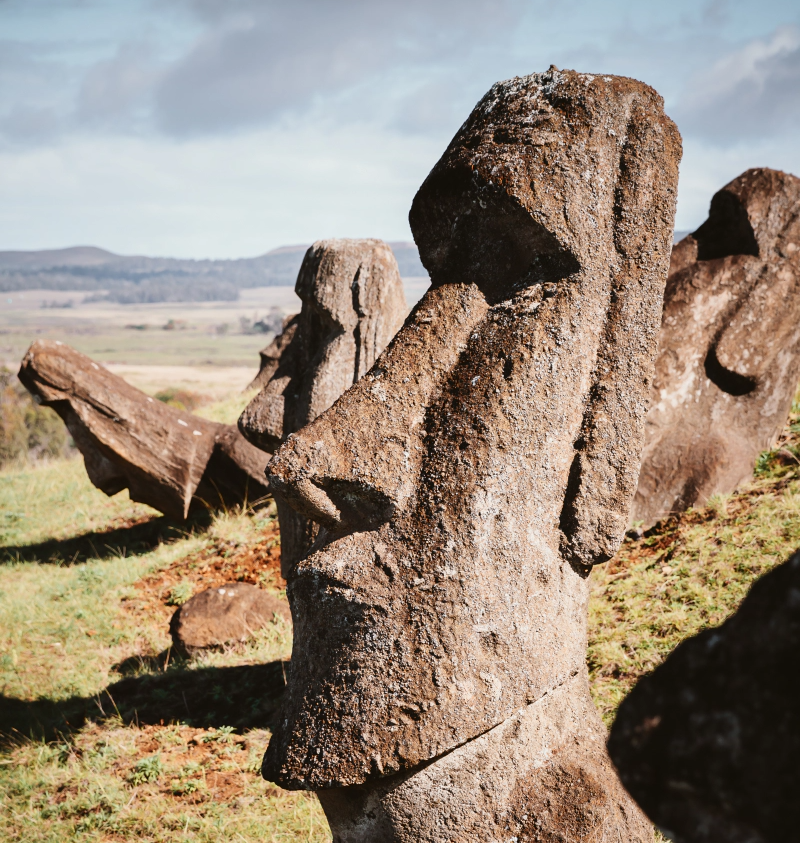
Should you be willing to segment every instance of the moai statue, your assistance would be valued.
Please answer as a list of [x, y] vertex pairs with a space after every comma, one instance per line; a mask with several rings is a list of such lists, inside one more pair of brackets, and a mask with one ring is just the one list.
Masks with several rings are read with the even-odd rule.
[[736, 613], [719, 627], [705, 630], [681, 643], [662, 665], [640, 680], [620, 707], [607, 745], [627, 789], [669, 838], [680, 843], [780, 843], [797, 839], [800, 825], [800, 800], [797, 793], [800, 767], [800, 551], [756, 582]]
[[[251, 443], [270, 452], [274, 451], [289, 434], [301, 428], [329, 408], [340, 395], [362, 377], [400, 327], [407, 314], [407, 306], [397, 263], [390, 247], [382, 241], [374, 239], [330, 239], [316, 242], [308, 249], [299, 272], [295, 290], [302, 302], [301, 313], [285, 321], [284, 331], [262, 354], [261, 391], [246, 408], [239, 420], [239, 429]], [[281, 566], [284, 577], [311, 546], [317, 529], [309, 520], [277, 500], [281, 537]]]
[[371, 370], [327, 411], [285, 442], [266, 469], [275, 495], [322, 526], [313, 549], [287, 576], [295, 635], [292, 666], [281, 715], [265, 757], [262, 774], [285, 788], [316, 790], [338, 843], [400, 841], [652, 840], [652, 829], [619, 784], [604, 750], [604, 728], [590, 700], [585, 655], [589, 571], [615, 553], [626, 528], [638, 473], [644, 423], [672, 235], [681, 140], [656, 91], [633, 79], [551, 70], [497, 84], [480, 101], [418, 192], [410, 212], [411, 227], [433, 284]]
[[264, 500], [269, 493], [263, 473], [269, 456], [248, 443], [234, 426], [213, 422], [155, 400], [78, 351], [60, 342], [38, 340], [31, 345], [22, 361], [18, 379], [42, 403], [53, 408], [63, 420], [84, 458], [85, 469], [92, 483], [109, 496], [128, 488], [131, 499], [151, 506], [172, 518], [183, 519], [194, 509], [253, 504]]
[[705, 503], [712, 494], [730, 492], [752, 474], [757, 454], [773, 446], [786, 421], [800, 377], [800, 178], [773, 169], [748, 169], [714, 195], [706, 223], [674, 247], [667, 286], [651, 406], [647, 420], [641, 473], [633, 509], [632, 520], [650, 523], [663, 516]]

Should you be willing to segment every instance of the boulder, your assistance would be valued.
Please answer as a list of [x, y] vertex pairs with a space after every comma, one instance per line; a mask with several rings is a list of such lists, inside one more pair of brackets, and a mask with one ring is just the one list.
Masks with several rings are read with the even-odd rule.
[[800, 179], [785, 173], [764, 168], [748, 170], [714, 195], [708, 218], [698, 230], [681, 240], [673, 250], [665, 300], [641, 472], [631, 520], [650, 523], [666, 515], [704, 504], [712, 494], [732, 492], [738, 484], [752, 475], [757, 454], [773, 446], [786, 421], [800, 377]]
[[796, 552], [789, 560], [757, 581], [735, 614], [720, 627], [708, 629], [680, 644], [661, 666], [640, 681], [622, 704], [610, 734], [609, 751], [625, 786], [652, 820], [673, 840], [683, 843], [780, 843], [797, 838], [800, 825], [800, 800], [796, 794], [800, 771], [800, 555]]
[[[290, 434], [307, 424], [332, 405], [338, 397], [366, 372], [403, 323], [407, 310], [401, 277], [391, 247], [379, 240], [330, 239], [316, 242], [307, 251], [299, 273], [295, 289], [302, 302], [301, 313], [285, 320], [283, 333], [262, 352], [262, 369], [256, 381], [264, 386], [239, 418], [239, 428], [246, 438], [259, 448], [272, 452]], [[278, 502], [281, 537], [281, 564], [284, 577], [311, 546], [317, 531], [313, 522]]]
[[624, 534], [636, 485], [672, 235], [681, 140], [657, 93], [637, 80], [554, 69], [496, 84], [478, 104], [417, 193], [409, 216], [432, 286], [371, 369], [326, 411], [286, 440], [267, 467], [275, 498], [322, 526], [311, 550], [286, 574], [294, 624], [293, 665], [279, 722], [264, 758], [263, 775], [286, 788], [317, 790], [336, 841], [372, 841], [652, 839], [652, 829], [620, 785], [605, 755], [602, 726], [589, 698], [586, 664], [587, 577], [592, 566], [613, 556]]
[[174, 518], [185, 519], [194, 507], [223, 507], [255, 503], [270, 494], [263, 474], [269, 456], [246, 441], [234, 426], [212, 422], [153, 399], [76, 350], [60, 342], [38, 340], [31, 345], [23, 359], [18, 378], [40, 403], [53, 408], [60, 415], [82, 455], [90, 481], [109, 496], [128, 488], [132, 500], [145, 503]]
[[290, 623], [290, 613], [287, 603], [255, 586], [246, 583], [234, 582], [205, 590], [194, 596], [176, 610], [170, 622], [170, 631], [174, 647], [181, 652], [191, 653], [197, 650], [248, 640], [259, 630], [279, 619]]

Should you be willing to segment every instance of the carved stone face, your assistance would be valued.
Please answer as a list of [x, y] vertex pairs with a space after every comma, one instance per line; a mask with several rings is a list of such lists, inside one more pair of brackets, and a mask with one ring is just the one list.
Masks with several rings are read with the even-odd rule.
[[[239, 418], [239, 429], [250, 442], [266, 450], [274, 451], [286, 436], [307, 424], [331, 406], [337, 398], [366, 372], [400, 327], [408, 311], [399, 269], [391, 248], [383, 241], [372, 239], [334, 239], [318, 241], [308, 249], [299, 273], [295, 289], [303, 304], [301, 312], [286, 323], [283, 334], [262, 352], [262, 389]], [[284, 577], [289, 578], [296, 562], [306, 554], [317, 534], [317, 526], [277, 499], [281, 538], [281, 568]]]
[[670, 246], [680, 140], [656, 93], [637, 81], [553, 71], [495, 85], [478, 105], [415, 197], [410, 223], [433, 285], [374, 367], [329, 410], [286, 442], [268, 466], [271, 487], [288, 503], [323, 526], [311, 553], [297, 565], [287, 586], [294, 619], [295, 650], [282, 718], [265, 758], [264, 775], [286, 787], [314, 789], [354, 784], [417, 765], [482, 734], [585, 668], [586, 572], [613, 552], [623, 534], [636, 481], [647, 392]]
[[729, 493], [751, 475], [757, 454], [773, 446], [788, 416], [800, 376], [800, 178], [770, 169], [747, 170], [715, 194], [706, 223], [674, 247], [667, 285], [652, 400], [646, 427], [646, 442], [633, 519], [647, 523], [705, 502], [714, 494]]
[[304, 426], [330, 407], [339, 396], [366, 372], [400, 326], [407, 310], [399, 269], [390, 247], [382, 241], [373, 239], [332, 239], [315, 242], [306, 252], [294, 289], [302, 302], [302, 311], [284, 325], [284, 333], [262, 352], [262, 371], [256, 380], [264, 387], [248, 406], [239, 420], [240, 430], [249, 441], [266, 450], [274, 451], [287, 435]]

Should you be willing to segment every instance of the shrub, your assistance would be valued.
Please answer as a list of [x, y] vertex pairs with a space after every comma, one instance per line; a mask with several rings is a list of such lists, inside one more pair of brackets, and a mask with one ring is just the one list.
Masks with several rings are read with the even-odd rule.
[[62, 421], [52, 409], [38, 405], [10, 371], [4, 367], [0, 369], [0, 467], [16, 464], [32, 463], [42, 459], [49, 459], [71, 455], [74, 451], [74, 446]]
[[135, 764], [128, 777], [129, 782], [134, 785], [139, 785], [144, 783], [157, 781], [163, 771], [163, 767], [159, 755], [153, 755], [140, 760]]
[[156, 399], [168, 405], [180, 410], [191, 412], [203, 402], [203, 396], [197, 393], [188, 390], [171, 387], [156, 393]]
[[193, 586], [191, 582], [184, 581], [177, 584], [171, 589], [167, 600], [167, 604], [173, 606], [179, 606], [188, 601], [193, 596]]

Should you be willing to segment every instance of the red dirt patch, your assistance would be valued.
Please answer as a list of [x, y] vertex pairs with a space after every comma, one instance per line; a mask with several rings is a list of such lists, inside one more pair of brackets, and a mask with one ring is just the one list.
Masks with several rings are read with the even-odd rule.
[[[145, 577], [135, 584], [141, 598], [125, 602], [126, 609], [135, 613], [169, 617], [175, 609], [174, 590], [178, 585], [191, 584], [193, 594], [231, 582], [244, 582], [274, 590], [284, 589], [285, 583], [280, 574], [280, 539], [277, 521], [271, 521], [267, 526], [258, 541], [254, 543], [242, 543], [220, 540], [171, 564], [170, 566]], [[186, 594], [184, 600], [192, 595]]]
[[[114, 759], [105, 769], [120, 779], [141, 798], [157, 793], [179, 803], [230, 802], [242, 797], [255, 786], [266, 791], [276, 790], [261, 780], [258, 769], [261, 756], [268, 740], [268, 732], [255, 730], [243, 736], [231, 734], [223, 729], [199, 729], [186, 725], [144, 726], [134, 730], [133, 743], [129, 730], [109, 730], [91, 724], [75, 737], [74, 742], [64, 748], [65, 762], [69, 755], [75, 759], [92, 758], [110, 752]], [[46, 799], [51, 805], [59, 805], [79, 797], [84, 787], [82, 781], [70, 781], [56, 788]]]

